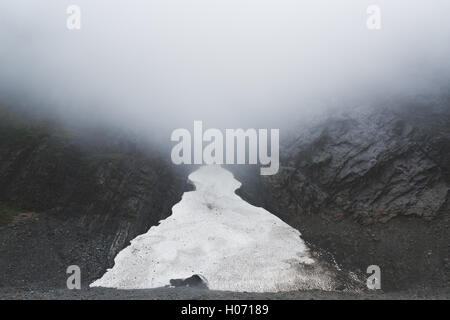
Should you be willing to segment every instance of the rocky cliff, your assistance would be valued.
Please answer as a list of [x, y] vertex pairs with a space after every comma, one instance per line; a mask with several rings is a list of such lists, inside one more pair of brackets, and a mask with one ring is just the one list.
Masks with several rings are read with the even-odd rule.
[[100, 130], [92, 130], [88, 132], [64, 131], [59, 128], [47, 128], [43, 123], [3, 121], [0, 138], [0, 203], [14, 212], [0, 227], [0, 286], [24, 286], [65, 287], [66, 269], [71, 264], [80, 265], [83, 282], [89, 282], [102, 275], [107, 267], [111, 267], [116, 254], [134, 238], [169, 215], [173, 204], [178, 202], [185, 187], [185, 173], [177, 171], [155, 151], [139, 148], [135, 143], [116, 134], [109, 134]]
[[450, 276], [450, 104], [448, 100], [444, 100], [410, 103], [404, 106], [380, 108], [360, 108], [336, 114], [296, 129], [297, 135], [285, 136], [281, 150], [281, 169], [277, 175], [260, 178], [243, 174], [242, 178], [251, 181], [240, 190], [246, 198], [267, 208], [301, 231], [306, 240], [332, 253], [341, 265], [364, 274], [369, 265], [375, 264], [380, 266], [383, 274], [383, 288], [387, 290], [410, 288], [420, 286], [449, 286]]

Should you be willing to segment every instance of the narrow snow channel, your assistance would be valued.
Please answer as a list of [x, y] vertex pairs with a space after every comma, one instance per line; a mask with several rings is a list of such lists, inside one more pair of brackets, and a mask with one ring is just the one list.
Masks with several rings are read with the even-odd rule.
[[90, 287], [109, 287], [123, 289], [138, 289], [168, 286], [171, 279], [187, 278], [195, 274], [200, 275], [207, 279], [209, 288], [213, 290], [221, 290], [259, 292], [272, 292], [302, 289], [317, 289], [330, 290], [333, 286], [332, 275], [324, 270], [312, 256], [297, 230], [291, 227], [265, 209], [253, 206], [241, 199], [235, 192], [241, 185], [230, 172], [219, 166], [203, 166], [188, 176], [194, 184], [196, 190], [184, 193], [181, 201], [172, 208], [172, 215], [136, 238], [116, 256], [114, 268], [110, 269], [99, 279], [92, 283]]

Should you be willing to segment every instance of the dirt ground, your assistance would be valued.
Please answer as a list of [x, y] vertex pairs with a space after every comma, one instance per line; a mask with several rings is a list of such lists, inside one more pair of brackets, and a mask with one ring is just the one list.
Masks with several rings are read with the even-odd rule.
[[192, 300], [284, 300], [387, 300], [403, 300], [407, 299], [418, 300], [430, 299], [433, 300], [450, 300], [450, 288], [431, 291], [427, 290], [423, 290], [392, 292], [387, 293], [380, 291], [369, 291], [360, 293], [316, 291], [317, 290], [276, 293], [243, 293], [184, 288], [165, 288], [141, 290], [121, 290], [101, 288], [87, 288], [79, 290], [57, 289], [41, 289], [17, 288], [0, 288], [0, 300], [47, 300], [51, 299], [62, 300]]

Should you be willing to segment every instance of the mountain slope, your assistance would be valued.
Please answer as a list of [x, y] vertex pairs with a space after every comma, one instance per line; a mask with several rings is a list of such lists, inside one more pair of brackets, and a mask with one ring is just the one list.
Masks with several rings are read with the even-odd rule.
[[363, 108], [344, 112], [298, 128], [296, 135], [286, 137], [281, 148], [281, 166], [279, 174], [268, 177], [250, 176], [244, 173], [238, 177], [243, 183], [242, 195], [249, 201], [263, 206], [302, 232], [305, 240], [334, 254], [337, 262], [352, 270], [364, 273], [369, 265], [375, 264], [380, 266], [383, 274], [383, 290], [394, 290], [421, 286], [444, 287], [450, 285], [450, 203], [449, 199], [450, 181], [450, 102], [445, 99], [407, 105], [403, 107]]
[[178, 201], [185, 188], [185, 173], [175, 170], [155, 152], [140, 148], [134, 143], [120, 134], [99, 130], [69, 131], [42, 125], [38, 120], [16, 122], [8, 121], [2, 122], [0, 140], [0, 202], [9, 208], [14, 208], [15, 215], [0, 227], [0, 286], [20, 286], [65, 287], [67, 277], [66, 268], [73, 264], [81, 266], [83, 282], [88, 283], [102, 274], [107, 267], [112, 265], [115, 256], [129, 241], [169, 215], [171, 206]]

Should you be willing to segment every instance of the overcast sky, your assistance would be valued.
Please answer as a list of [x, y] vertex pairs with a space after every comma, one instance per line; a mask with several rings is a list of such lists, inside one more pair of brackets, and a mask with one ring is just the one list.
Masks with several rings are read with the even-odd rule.
[[[33, 110], [50, 109], [52, 114], [75, 120], [92, 119], [111, 122], [117, 126], [133, 128], [190, 128], [194, 119], [205, 121], [206, 125], [232, 128], [237, 126], [256, 127], [263, 123], [267, 127], [277, 127], [286, 119], [300, 118], [308, 112], [337, 102], [342, 97], [358, 97], [397, 94], [426, 93], [446, 84], [450, 74], [450, 0], [388, 0], [384, 1], [346, 0], [116, 0], [1, 0], [0, 5], [0, 104], [26, 105]], [[381, 9], [381, 31], [371, 31], [366, 28], [367, 6], [376, 3]], [[66, 28], [67, 8], [72, 3], [81, 7], [81, 30], [70, 31]]]

